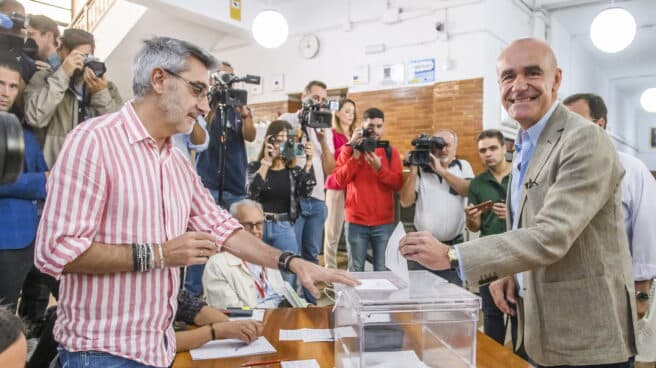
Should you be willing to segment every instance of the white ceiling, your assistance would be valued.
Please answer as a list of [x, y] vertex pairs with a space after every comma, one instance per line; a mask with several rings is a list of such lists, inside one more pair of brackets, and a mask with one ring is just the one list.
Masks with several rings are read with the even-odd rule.
[[644, 90], [645, 86], [656, 87], [656, 0], [648, 0], [615, 1], [615, 5], [625, 8], [632, 13], [636, 21], [638, 29], [634, 41], [624, 50], [615, 54], [606, 54], [596, 49], [591, 42], [589, 35], [589, 27], [593, 19], [602, 10], [611, 6], [611, 1], [569, 0], [542, 0], [537, 4], [544, 9], [548, 9], [549, 13], [573, 35], [578, 43], [586, 50], [596, 64], [615, 86], [626, 92], [635, 92]]

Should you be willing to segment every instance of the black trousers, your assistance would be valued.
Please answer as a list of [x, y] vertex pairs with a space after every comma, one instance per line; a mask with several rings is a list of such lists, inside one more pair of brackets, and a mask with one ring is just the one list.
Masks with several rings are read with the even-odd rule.
[[7, 305], [11, 312], [15, 312], [18, 299], [25, 278], [33, 264], [34, 252], [34, 247], [32, 243], [29, 246], [21, 249], [0, 250], [0, 303]]
[[[463, 287], [463, 282], [458, 275], [458, 271], [453, 269], [441, 270], [438, 271], [429, 269], [414, 261], [408, 261], [408, 265], [410, 270], [427, 270], [434, 274], [439, 276], [443, 278], [450, 283]], [[462, 243], [464, 240], [463, 234], [459, 234], [456, 238], [446, 241], [442, 241], [442, 243], [452, 246], [453, 245]]]
[[[482, 300], [482, 308], [484, 319], [484, 333], [500, 344], [504, 346], [507, 325], [504, 320], [505, 315], [496, 305], [489, 291], [489, 285], [484, 285], [479, 288], [479, 292]], [[517, 340], [517, 331], [518, 325], [516, 316], [509, 316], [511, 331], [512, 344], [514, 348]]]

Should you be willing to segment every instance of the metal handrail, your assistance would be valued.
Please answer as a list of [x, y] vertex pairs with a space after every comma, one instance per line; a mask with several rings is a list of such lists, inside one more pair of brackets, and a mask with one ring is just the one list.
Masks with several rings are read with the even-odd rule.
[[89, 0], [84, 6], [80, 12], [75, 17], [71, 23], [71, 28], [76, 28], [91, 32], [97, 25], [104, 16], [108, 10], [112, 7], [116, 0]]

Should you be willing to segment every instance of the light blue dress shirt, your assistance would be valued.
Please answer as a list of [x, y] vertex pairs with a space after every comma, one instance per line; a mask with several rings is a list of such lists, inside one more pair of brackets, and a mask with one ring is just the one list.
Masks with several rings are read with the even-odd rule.
[[207, 130], [207, 123], [203, 117], [199, 115], [196, 121], [201, 127], [205, 132], [205, 141], [199, 145], [194, 145], [190, 140], [190, 135], [182, 133], [176, 134], [171, 137], [175, 147], [181, 150], [190, 161], [191, 159], [190, 150], [194, 150], [198, 153], [204, 151], [208, 148], [209, 144], [209, 134]]

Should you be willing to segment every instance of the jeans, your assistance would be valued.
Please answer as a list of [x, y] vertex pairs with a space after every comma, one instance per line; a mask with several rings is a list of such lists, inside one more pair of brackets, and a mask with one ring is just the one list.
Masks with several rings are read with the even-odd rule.
[[[204, 263], [199, 265], [195, 265], [187, 266], [185, 274], [184, 288], [190, 292], [193, 296], [199, 297], [203, 292], [202, 277], [205, 267]], [[222, 202], [218, 203], [218, 191], [218, 190], [209, 189], [215, 201], [223, 208], [229, 211], [229, 207], [234, 203], [246, 198], [246, 196], [237, 195], [223, 190], [222, 197]]]
[[58, 353], [59, 367], [64, 368], [139, 368], [153, 367], [135, 361], [109, 354], [109, 353], [94, 351], [90, 351], [70, 352], [59, 346]]
[[29, 246], [18, 249], [7, 249], [0, 250], [0, 303], [6, 305], [13, 314], [16, 310], [16, 306], [23, 283], [34, 262], [34, 245], [30, 244]]
[[375, 271], [382, 271], [387, 270], [385, 266], [385, 252], [388, 240], [394, 229], [394, 223], [374, 226], [364, 226], [346, 222], [345, 225], [345, 231], [349, 256], [348, 266], [348, 270], [354, 272], [360, 272], [364, 271], [367, 249], [370, 243], [373, 251], [373, 263]]
[[[327, 213], [327, 208], [325, 202], [314, 198], [300, 198], [300, 213], [294, 225], [294, 230], [298, 246], [298, 249], [300, 249], [302, 258], [316, 264], [318, 263], [318, 256], [321, 249], [323, 237], [323, 228]], [[315, 304], [315, 299], [308, 291], [304, 289], [304, 294], [308, 302]]]
[[[282, 251], [288, 251], [298, 255], [300, 253], [299, 250], [294, 231], [293, 226], [289, 221], [266, 221], [264, 225], [263, 238], [264, 242]], [[283, 279], [289, 283], [294, 289], [296, 284], [296, 274], [286, 272], [282, 272]]]

